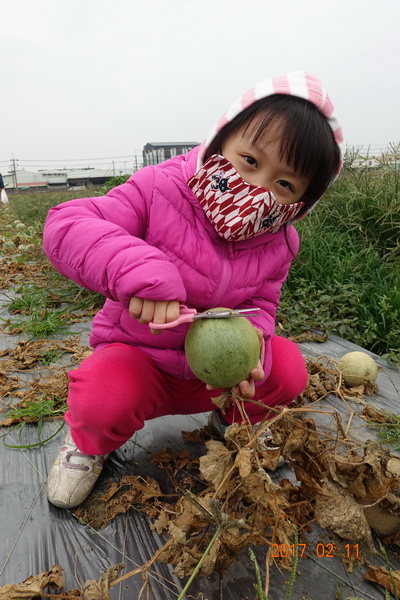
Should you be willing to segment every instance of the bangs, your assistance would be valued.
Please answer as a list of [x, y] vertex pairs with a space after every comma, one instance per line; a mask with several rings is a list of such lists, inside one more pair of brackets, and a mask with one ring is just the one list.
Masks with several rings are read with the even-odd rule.
[[248, 123], [246, 130], [250, 129], [253, 143], [255, 143], [272, 130], [280, 140], [279, 152], [281, 159], [286, 161], [298, 174], [310, 180], [310, 185], [306, 195], [316, 200], [315, 195], [318, 194], [322, 195], [333, 181], [339, 168], [340, 160], [339, 151], [331, 129], [326, 119], [312, 103], [302, 98], [286, 95], [274, 95], [255, 103], [254, 107], [258, 105], [257, 113], [261, 115], [257, 120], [253, 117]]
[[207, 155], [220, 151], [223, 141], [230, 135], [244, 126], [245, 131], [254, 144], [262, 140], [264, 136], [275, 136], [280, 139], [279, 151], [281, 159], [286, 161], [289, 166], [299, 175], [308, 179], [310, 183], [303, 199], [308, 208], [313, 204], [323, 195], [338, 173], [340, 164], [340, 153], [327, 119], [316, 106], [307, 100], [295, 96], [280, 94], [275, 94], [260, 100], [250, 106], [236, 117], [222, 129], [210, 145]]

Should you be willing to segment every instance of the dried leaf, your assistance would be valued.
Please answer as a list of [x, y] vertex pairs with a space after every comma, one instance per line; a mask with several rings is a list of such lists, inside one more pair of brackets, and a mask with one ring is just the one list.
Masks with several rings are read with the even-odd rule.
[[371, 566], [368, 572], [364, 575], [365, 579], [372, 582], [377, 583], [383, 587], [388, 590], [397, 597], [400, 595], [400, 571], [395, 571], [391, 570], [390, 573], [386, 567], [381, 566], [379, 567]]
[[243, 497], [246, 502], [253, 503], [266, 508], [270, 507], [273, 500], [273, 492], [279, 491], [279, 486], [272, 482], [271, 478], [262, 468], [257, 471], [252, 473], [247, 477], [243, 481], [241, 490]]
[[168, 526], [169, 534], [170, 532], [171, 537], [175, 540], [180, 544], [186, 544], [188, 540], [186, 536], [184, 531], [180, 528], [176, 526], [173, 522], [170, 522]]
[[205, 427], [191, 431], [182, 431], [182, 437], [185, 442], [189, 442], [196, 443], [196, 442], [203, 443], [211, 438], [210, 429], [207, 425]]
[[225, 390], [221, 395], [214, 397], [211, 398], [211, 400], [222, 413], [225, 414], [225, 409], [229, 407], [230, 406], [232, 401], [231, 398], [231, 394], [230, 390]]
[[87, 580], [83, 587], [83, 597], [87, 600], [110, 600], [110, 595], [109, 588], [111, 583], [118, 578], [120, 571], [126, 566], [122, 564], [117, 564], [106, 569], [98, 580]]
[[168, 514], [164, 509], [163, 511], [161, 511], [158, 517], [154, 521], [151, 527], [151, 528], [156, 530], [158, 534], [161, 534], [163, 530], [168, 528], [168, 523], [169, 525], [170, 518]]
[[118, 482], [111, 482], [107, 488], [103, 493], [92, 494], [78, 507], [74, 511], [75, 515], [94, 528], [99, 529], [115, 518], [118, 514], [125, 513], [133, 506], [137, 504], [141, 505], [149, 502], [153, 502], [155, 498], [164, 496], [158, 484], [154, 479], [149, 477], [145, 479], [139, 476], [125, 476]]
[[221, 483], [226, 478], [226, 480], [219, 490], [218, 496], [221, 496], [226, 490], [229, 484], [229, 478], [226, 477], [229, 472], [232, 468], [233, 464], [232, 454], [225, 446], [222, 442], [211, 440], [205, 443], [208, 450], [208, 453], [200, 458], [200, 472], [204, 479], [214, 485], [215, 489], [218, 489]]
[[10, 584], [0, 587], [0, 600], [32, 600], [42, 595], [43, 590], [48, 586], [58, 589], [62, 589], [64, 584], [63, 579], [62, 569], [59, 565], [55, 565], [48, 571], [32, 576], [31, 576], [24, 580], [22, 584]]
[[192, 470], [197, 469], [198, 465], [198, 458], [192, 456], [188, 450], [182, 450], [178, 452], [173, 451], [170, 447], [166, 447], [166, 448], [152, 457], [151, 462], [161, 468], [170, 469], [174, 477], [175, 477], [179, 470], [183, 469]]
[[251, 464], [251, 452], [250, 448], [240, 448], [235, 459], [235, 467], [238, 467], [240, 477], [244, 479], [250, 474], [252, 469]]
[[371, 531], [364, 514], [363, 508], [357, 503], [349, 492], [329, 480], [325, 480], [323, 483], [324, 494], [317, 495], [315, 507], [315, 515], [316, 519], [321, 526], [325, 527], [334, 532], [344, 539], [354, 542], [366, 542], [370, 549], [374, 549]]
[[[174, 572], [178, 577], [182, 578], [191, 574], [199, 561], [203, 553], [203, 550], [199, 549], [197, 544], [197, 540], [191, 539], [187, 545], [183, 546], [177, 542], [175, 540], [164, 549], [160, 554], [158, 560], [176, 565]], [[208, 536], [204, 536], [203, 542], [209, 541], [210, 537]]]
[[281, 452], [280, 448], [271, 448], [260, 453], [260, 462], [263, 468], [271, 471], [275, 471], [281, 459]]
[[[210, 522], [202, 516], [202, 514], [188, 497], [180, 497], [175, 508], [179, 514], [174, 520], [174, 524], [187, 534], [191, 534], [200, 530]], [[197, 498], [199, 502], [203, 499]]]
[[217, 569], [216, 566], [217, 561], [220, 562], [224, 561], [223, 552], [224, 548], [221, 539], [217, 539], [214, 543], [211, 549], [206, 556], [203, 562], [200, 572], [201, 575], [206, 576], [210, 575], [216, 571], [221, 573], [220, 569]]
[[390, 419], [385, 411], [380, 410], [372, 405], [367, 403], [363, 408], [362, 415], [364, 417], [367, 419], [379, 424], [390, 423]]
[[303, 423], [295, 423], [293, 427], [289, 432], [282, 446], [281, 450], [282, 456], [288, 457], [296, 450], [304, 448], [305, 442], [308, 436], [308, 432], [306, 428]]

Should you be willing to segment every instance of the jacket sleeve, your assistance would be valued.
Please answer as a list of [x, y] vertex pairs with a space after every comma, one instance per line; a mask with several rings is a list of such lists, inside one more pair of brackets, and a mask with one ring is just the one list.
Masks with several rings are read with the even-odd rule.
[[186, 292], [178, 269], [163, 252], [145, 242], [148, 218], [148, 203], [152, 201], [145, 198], [139, 185], [145, 176], [146, 189], [153, 189], [154, 172], [150, 169], [136, 181], [134, 176], [126, 183], [112, 190], [105, 196], [75, 200], [58, 205], [50, 210], [45, 224], [43, 236], [44, 252], [58, 271], [78, 284], [128, 306], [130, 298], [134, 295], [147, 299], [168, 301], [173, 300], [186, 301]]
[[[249, 318], [255, 328], [262, 329], [265, 344], [264, 359], [265, 380], [269, 375], [272, 367], [271, 344], [271, 338], [275, 335], [276, 315], [279, 303], [282, 286], [288, 275], [292, 261], [299, 249], [299, 240], [297, 232], [292, 226], [288, 232], [288, 244], [279, 266], [274, 274], [274, 277], [265, 281], [254, 296], [236, 308], [259, 308], [258, 316]], [[261, 384], [263, 382], [256, 382], [256, 386]]]

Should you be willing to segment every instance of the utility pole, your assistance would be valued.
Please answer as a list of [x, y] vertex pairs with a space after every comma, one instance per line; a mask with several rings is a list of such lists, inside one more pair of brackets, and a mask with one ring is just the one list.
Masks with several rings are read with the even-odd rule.
[[18, 191], [17, 173], [16, 170], [16, 160], [18, 160], [19, 159], [15, 159], [13, 155], [11, 160], [12, 166], [11, 174], [12, 172], [13, 185], [16, 191]]

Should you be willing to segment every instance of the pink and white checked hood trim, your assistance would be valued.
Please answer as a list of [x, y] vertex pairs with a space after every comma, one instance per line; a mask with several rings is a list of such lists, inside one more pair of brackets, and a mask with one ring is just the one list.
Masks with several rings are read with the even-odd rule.
[[273, 77], [260, 82], [244, 94], [227, 110], [207, 136], [200, 146], [197, 162], [197, 170], [202, 166], [205, 153], [210, 144], [217, 134], [226, 124], [234, 119], [238, 114], [257, 101], [268, 96], [276, 94], [286, 94], [303, 98], [313, 103], [326, 118], [333, 132], [335, 140], [342, 156], [342, 147], [344, 139], [342, 129], [335, 114], [333, 105], [326, 91], [319, 80], [312, 75], [301, 71], [296, 71], [283, 76]]

